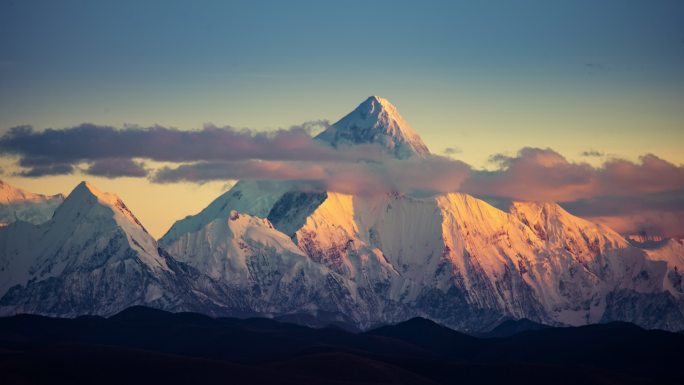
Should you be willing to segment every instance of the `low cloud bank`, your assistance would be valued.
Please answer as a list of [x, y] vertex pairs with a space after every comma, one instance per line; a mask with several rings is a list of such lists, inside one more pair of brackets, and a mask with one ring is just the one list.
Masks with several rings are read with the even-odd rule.
[[673, 164], [652, 154], [642, 155], [637, 163], [622, 159], [609, 159], [597, 168], [588, 164], [571, 162], [558, 153], [550, 149], [524, 148], [514, 158], [496, 154], [491, 159], [499, 165], [498, 170], [487, 172], [473, 172], [460, 187], [461, 192], [507, 200], [540, 201], [552, 201], [561, 203], [571, 213], [603, 223], [623, 233], [642, 233], [684, 238], [684, 166]]
[[382, 161], [358, 160], [354, 162], [333, 162], [329, 161], [305, 162], [249, 160], [222, 162], [202, 162], [162, 168], [151, 177], [153, 181], [161, 183], [187, 181], [200, 183], [213, 180], [242, 179], [267, 179], [300, 181], [312, 187], [340, 193], [370, 195], [396, 191], [405, 192], [411, 194], [424, 195], [457, 191], [463, 181], [470, 173], [470, 167], [465, 163], [441, 157], [431, 157], [420, 159], [399, 160], [385, 156]]
[[[86, 124], [66, 129], [37, 131], [25, 126], [12, 128], [0, 137], [0, 155], [17, 158], [18, 174], [27, 177], [81, 173], [111, 178], [122, 177], [143, 177], [157, 183], [189, 182], [202, 183], [213, 180], [246, 179], [294, 180], [314, 187], [348, 194], [374, 194], [397, 191], [418, 195], [436, 194], [457, 191], [504, 200], [549, 201], [559, 202], [573, 213], [605, 223], [623, 232], [643, 232], [684, 238], [684, 166], [673, 164], [652, 154], [646, 154], [636, 162], [612, 158], [597, 167], [581, 162], [572, 162], [552, 149], [524, 148], [515, 156], [493, 155], [490, 159], [496, 167], [493, 171], [476, 170], [463, 162], [442, 156], [400, 160], [393, 158], [374, 145], [359, 145], [341, 149], [333, 148], [312, 137], [312, 132], [328, 126], [326, 121], [316, 121], [289, 128], [266, 132], [228, 127], [208, 126], [200, 130], [186, 131], [162, 127], [127, 127], [122, 129]], [[150, 161], [176, 164], [155, 169], [149, 166]], [[448, 149], [444, 154], [453, 155], [459, 151]]]

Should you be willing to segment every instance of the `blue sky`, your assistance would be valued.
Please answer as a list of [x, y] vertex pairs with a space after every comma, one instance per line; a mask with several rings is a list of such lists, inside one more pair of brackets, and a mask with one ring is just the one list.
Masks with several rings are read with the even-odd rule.
[[[644, 150], [665, 152], [666, 158], [676, 156], [671, 141], [679, 138], [684, 106], [684, 3], [676, 1], [474, 1], [412, 2], [390, 1], [237, 1], [229, 2], [131, 1], [1, 1], [0, 12], [0, 128], [29, 123], [37, 128], [66, 126], [86, 122], [106, 124], [157, 124], [196, 129], [206, 122], [258, 128], [283, 127], [315, 119], [338, 119], [369, 95], [378, 94], [392, 101], [434, 150], [445, 141], [463, 149], [465, 160], [481, 164], [484, 158], [466, 151], [476, 145], [478, 153], [512, 151], [524, 141], [542, 141], [563, 152], [552, 138], [560, 136], [559, 144], [586, 141], [585, 135], [599, 130], [610, 134], [598, 138], [597, 150], [636, 157], [642, 131], [658, 132], [665, 139]], [[473, 142], [501, 135], [505, 141], [511, 129], [522, 139], [509, 147], [482, 147]], [[568, 147], [569, 156], [575, 156], [580, 143]], [[567, 131], [578, 131], [578, 141], [568, 136]]]

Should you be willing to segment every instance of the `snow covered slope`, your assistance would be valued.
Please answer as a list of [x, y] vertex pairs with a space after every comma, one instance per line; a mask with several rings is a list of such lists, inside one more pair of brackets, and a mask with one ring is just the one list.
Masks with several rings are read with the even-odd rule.
[[295, 187], [291, 182], [277, 181], [255, 181], [250, 180], [238, 182], [228, 191], [220, 196], [198, 214], [187, 217], [174, 223], [170, 229], [160, 240], [161, 245], [170, 246], [182, 237], [190, 233], [196, 232], [216, 219], [227, 219], [233, 210], [263, 218], [267, 217], [271, 209], [284, 194]]
[[[229, 293], [242, 293], [251, 311], [257, 314], [274, 316], [295, 313], [303, 313], [315, 315], [328, 314], [331, 320], [349, 322], [366, 318], [367, 309], [354, 284], [323, 265], [311, 260], [295, 245], [290, 237], [275, 229], [270, 221], [232, 210], [227, 218], [216, 218], [198, 231], [187, 234], [169, 246], [168, 250], [171, 255], [226, 285]], [[342, 315], [336, 318], [335, 314]]]
[[671, 293], [680, 300], [684, 299], [684, 285], [682, 276], [684, 273], [684, 246], [681, 241], [673, 239], [665, 239], [660, 243], [658, 247], [651, 247], [645, 251], [651, 260], [667, 262], [667, 274], [663, 282], [663, 286]]
[[[671, 284], [663, 283], [667, 273], [666, 266], [654, 257], [631, 246], [616, 232], [573, 216], [554, 204], [515, 203], [509, 214], [466, 194], [451, 194], [428, 199], [419, 199], [393, 194], [379, 199], [328, 194], [328, 199], [308, 218], [306, 223], [296, 234], [299, 246], [311, 257], [364, 287], [374, 290], [395, 310], [398, 302], [404, 305], [398, 316], [422, 315], [463, 330], [471, 330], [499, 322], [503, 318], [528, 318], [547, 323], [576, 325], [614, 319], [627, 320], [655, 327], [676, 329], [684, 324], [678, 317], [680, 305]], [[641, 301], [650, 296], [663, 297], [657, 301], [661, 314], [671, 314], [667, 321], [643, 320], [639, 310], [626, 308], [615, 300], [616, 295]], [[605, 317], [604, 310], [608, 307], [612, 313]]]
[[45, 222], [51, 218], [56, 208], [65, 198], [60, 194], [48, 196], [33, 193], [16, 188], [0, 180], [0, 227], [15, 221], [19, 220], [36, 224]]
[[192, 294], [190, 278], [198, 274], [185, 269], [158, 249], [157, 243], [118, 197], [100, 191], [88, 183], [80, 183], [57, 209], [52, 219], [40, 225], [19, 221], [0, 229], [0, 314], [23, 312], [68, 316], [83, 314], [113, 314], [131, 305], [142, 304], [167, 308], [191, 308], [199, 301]]

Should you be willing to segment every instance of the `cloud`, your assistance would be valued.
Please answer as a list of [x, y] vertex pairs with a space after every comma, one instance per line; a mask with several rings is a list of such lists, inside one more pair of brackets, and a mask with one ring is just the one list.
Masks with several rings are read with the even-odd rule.
[[307, 162], [291, 162], [256, 160], [246, 159], [248, 160], [199, 162], [172, 167], [167, 166], [160, 169], [151, 177], [153, 181], [159, 183], [169, 183], [183, 181], [202, 183], [214, 180], [247, 179], [302, 180], [318, 180], [324, 176], [324, 165]]
[[383, 162], [292, 162], [253, 160], [218, 162], [201, 162], [173, 167], [165, 167], [159, 170], [152, 176], [152, 180], [159, 183], [164, 183], [184, 181], [202, 183], [214, 180], [241, 179], [261, 179], [297, 181], [310, 188], [349, 194], [374, 195], [393, 191], [404, 192], [416, 195], [429, 195], [457, 191], [461, 183], [469, 176], [470, 168], [466, 163], [436, 156], [423, 159], [400, 160], [387, 157]]
[[621, 233], [637, 234], [643, 232], [648, 234], [663, 235], [680, 238], [684, 238], [684, 189], [680, 189], [653, 193], [634, 193], [627, 195], [608, 195], [562, 203], [563, 207], [573, 214], [604, 224]]
[[595, 216], [630, 215], [645, 211], [677, 211], [684, 210], [684, 189], [678, 189], [654, 193], [623, 195], [606, 195], [566, 202], [562, 203], [564, 207], [575, 214], [586, 217]]
[[684, 166], [677, 166], [660, 158], [653, 154], [647, 154], [640, 157], [640, 163], [635, 163], [621, 159], [613, 159], [604, 163], [603, 167], [598, 170], [598, 178], [600, 182], [598, 192], [602, 194], [621, 195], [634, 195], [644, 193], [654, 193], [684, 188]]
[[142, 162], [137, 162], [131, 159], [123, 158], [114, 158], [112, 159], [99, 159], [91, 163], [88, 168], [84, 170], [85, 174], [110, 178], [125, 177], [145, 177], [148, 175], [148, 171]]
[[649, 229], [669, 236], [684, 237], [684, 216], [678, 213], [684, 212], [684, 166], [677, 166], [652, 154], [645, 154], [636, 162], [620, 159], [608, 159], [598, 168], [585, 163], [571, 162], [558, 153], [550, 149], [524, 148], [514, 157], [498, 154], [490, 158], [500, 166], [497, 171], [475, 171], [461, 184], [461, 191], [472, 194], [502, 200], [545, 201], [559, 202], [573, 214], [610, 223], [622, 229]]
[[[366, 194], [394, 191], [428, 194], [456, 191], [469, 172], [469, 165], [439, 155], [418, 160], [400, 161], [389, 155], [379, 145], [365, 144], [341, 148], [334, 148], [311, 136], [315, 131], [328, 126], [326, 121], [315, 121], [285, 129], [268, 132], [222, 127], [207, 126], [201, 130], [185, 131], [170, 128], [129, 126], [122, 129], [86, 124], [60, 130], [50, 129], [39, 132], [28, 126], [15, 127], [0, 138], [0, 154], [18, 156], [18, 165], [26, 169], [25, 175], [39, 176], [48, 174], [45, 170], [56, 165], [49, 174], [74, 172], [78, 165], [88, 164], [83, 173], [113, 178], [121, 176], [148, 177], [154, 182], [163, 183], [184, 181], [202, 183], [213, 180], [244, 179], [270, 179], [302, 181], [331, 191]], [[176, 166], [167, 166], [151, 172], [142, 160], [176, 163]]]
[[500, 154], [492, 156], [490, 160], [498, 164], [500, 169], [493, 171], [478, 171], [473, 173], [472, 177], [465, 181], [462, 187], [462, 191], [473, 194], [500, 197], [516, 200], [551, 201], [563, 201], [589, 196], [595, 182], [593, 177], [595, 169], [587, 164], [576, 164], [570, 163], [561, 155], [551, 149], [523, 148], [515, 158]]
[[86, 124], [60, 130], [52, 129], [37, 131], [29, 126], [14, 127], [0, 137], [0, 155], [19, 157], [18, 165], [26, 170], [19, 172], [25, 176], [41, 176], [73, 173], [77, 165], [84, 163], [90, 164], [86, 170], [87, 174], [114, 177], [121, 176], [147, 176], [144, 163], [128, 161], [124, 164], [124, 159], [138, 159], [177, 163], [207, 161], [237, 161], [251, 159], [289, 161], [323, 161], [352, 162], [360, 159], [379, 160], [384, 156], [378, 146], [362, 145], [339, 151], [313, 138], [311, 134], [329, 125], [326, 121], [312, 121], [288, 128], [265, 132], [227, 127], [207, 126], [200, 130], [186, 131], [157, 126], [147, 128], [134, 126], [117, 129], [112, 127]]
[[[17, 157], [17, 164], [23, 169], [18, 175], [33, 177], [73, 173], [79, 170], [87, 174], [113, 178], [121, 176], [146, 177], [157, 183], [187, 182], [202, 183], [215, 180], [262, 179], [297, 181], [310, 188], [353, 194], [375, 194], [396, 191], [420, 196], [458, 191], [499, 200], [558, 201], [572, 213], [612, 224], [623, 229], [657, 229], [664, 234], [684, 237], [684, 190], [684, 166], [675, 165], [652, 154], [643, 155], [637, 162], [614, 158], [607, 159], [598, 167], [582, 162], [572, 162], [550, 148], [523, 148], [517, 155], [494, 154], [489, 159], [497, 167], [494, 171], [476, 170], [464, 163], [445, 156], [431, 156], [419, 159], [398, 160], [388, 155], [375, 145], [356, 145], [342, 149], [334, 148], [310, 136], [315, 130], [327, 126], [327, 122], [311, 122], [294, 127], [269, 132], [210, 126], [194, 131], [183, 131], [171, 128], [129, 126], [122, 129], [86, 124], [62, 130], [49, 129], [39, 132], [28, 126], [15, 127], [0, 137], [0, 155]], [[172, 163], [159, 169], [150, 168], [145, 161]], [[599, 151], [587, 150], [582, 156], [604, 156]], [[446, 148], [444, 154], [449, 155], [457, 152], [458, 148]]]
[[518, 200], [553, 201], [571, 201], [602, 196], [630, 196], [676, 190], [684, 187], [684, 167], [675, 165], [652, 154], [643, 155], [637, 163], [621, 159], [610, 159], [597, 168], [585, 163], [570, 162], [560, 154], [550, 149], [524, 148], [514, 157], [497, 154], [490, 158], [499, 164], [499, 170], [474, 172], [473, 176], [464, 183], [461, 190], [470, 193], [506, 197]]
[[586, 64], [585, 62], [585, 67], [594, 70], [606, 70], [610, 68], [606, 65], [602, 63], [592, 62], [587, 62]]
[[595, 222], [601, 223], [622, 234], [642, 234], [672, 237], [679, 239], [684, 239], [684, 232], [682, 229], [684, 222], [684, 210], [677, 211], [647, 210], [624, 215], [598, 216], [589, 216], [585, 218]]
[[602, 152], [601, 152], [594, 150], [588, 150], [580, 153], [581, 156], [586, 157], [603, 157], [605, 154]]
[[326, 121], [316, 121], [285, 129], [281, 129], [270, 132], [258, 132], [253, 130], [224, 127], [207, 126], [200, 130], [186, 131], [157, 126], [144, 128], [135, 126], [118, 129], [112, 127], [87, 124], [59, 130], [53, 129], [38, 131], [29, 126], [14, 127], [0, 138], [0, 154], [18, 156], [24, 166], [33, 166], [55, 164], [74, 164], [101, 159], [124, 158], [141, 158], [166, 162], [184, 162], [214, 160], [263, 159], [292, 160], [313, 160], [336, 157], [347, 158], [358, 155], [339, 152], [312, 138], [310, 134], [317, 126], [328, 126]]
[[26, 177], [39, 177], [57, 175], [66, 175], [74, 173], [75, 167], [69, 164], [55, 164], [53, 165], [44, 165], [34, 166], [26, 170], [15, 173], [15, 175]]
[[448, 147], [444, 149], [442, 153], [446, 155], [452, 155], [461, 153], [462, 151], [460, 148], [456, 147]]

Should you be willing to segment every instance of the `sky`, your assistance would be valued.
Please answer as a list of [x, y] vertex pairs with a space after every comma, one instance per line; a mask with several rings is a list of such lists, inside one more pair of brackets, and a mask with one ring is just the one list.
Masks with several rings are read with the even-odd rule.
[[[34, 131], [72, 128], [85, 123], [118, 128], [159, 126], [194, 131], [210, 125], [268, 133], [319, 120], [334, 123], [368, 97], [377, 94], [391, 101], [434, 153], [448, 155], [478, 171], [520, 167], [527, 159], [556, 158], [548, 153], [520, 151], [525, 148], [550, 149], [572, 167], [586, 163], [597, 170], [582, 169], [596, 178], [604, 178], [616, 158], [628, 162], [626, 168], [644, 166], [642, 155], [653, 154], [673, 170], [669, 180], [679, 181], [684, 156], [684, 4], [680, 1], [358, 1], [338, 2], [328, 1], [0, 1], [0, 135], [7, 135], [14, 126], [32, 126]], [[66, 175], [19, 176], [16, 162], [24, 155], [5, 151], [0, 159], [4, 181], [37, 193], [68, 193], [82, 179], [90, 180], [101, 189], [118, 193], [154, 236], [160, 237], [175, 220], [199, 211], [234, 182], [228, 179], [201, 183], [181, 182], [160, 184], [143, 177], [100, 177], [76, 171]], [[673, 206], [650, 211], [651, 223], [668, 215], [673, 226], [683, 226], [682, 202], [673, 198], [684, 186], [676, 183], [648, 194], [666, 194]], [[595, 216], [577, 200], [605, 200], [615, 189], [597, 181], [595, 194], [539, 196], [568, 198], [578, 213]], [[507, 190], [510, 186], [487, 182], [474, 185]], [[613, 212], [600, 214], [620, 227]]]

